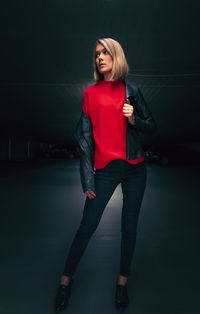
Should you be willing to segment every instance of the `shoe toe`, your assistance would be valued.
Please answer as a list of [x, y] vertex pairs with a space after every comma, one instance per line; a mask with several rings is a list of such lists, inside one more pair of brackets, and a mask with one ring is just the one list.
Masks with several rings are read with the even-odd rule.
[[126, 286], [118, 285], [117, 283], [116, 287], [115, 300], [115, 304], [119, 312], [123, 312], [127, 306], [129, 302], [128, 294], [127, 292], [127, 288]]
[[60, 285], [57, 292], [55, 300], [55, 308], [54, 308], [56, 313], [63, 311], [65, 309], [69, 302], [69, 298], [71, 293], [71, 285], [68, 286]]

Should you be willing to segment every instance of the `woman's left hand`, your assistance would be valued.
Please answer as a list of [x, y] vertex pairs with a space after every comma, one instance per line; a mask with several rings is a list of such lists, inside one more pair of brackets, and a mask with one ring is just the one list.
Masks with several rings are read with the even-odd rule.
[[130, 105], [130, 101], [127, 97], [126, 102], [123, 107], [123, 113], [125, 117], [127, 117], [130, 124], [134, 125], [135, 123], [134, 109], [132, 105]]

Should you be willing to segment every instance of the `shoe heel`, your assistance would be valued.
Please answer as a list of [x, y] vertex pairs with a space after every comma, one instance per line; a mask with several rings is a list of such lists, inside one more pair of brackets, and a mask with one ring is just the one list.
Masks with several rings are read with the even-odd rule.
[[58, 313], [64, 310], [67, 306], [68, 305], [71, 294], [71, 289], [73, 284], [73, 280], [72, 277], [68, 286], [60, 284], [58, 288], [57, 293], [55, 299], [54, 309], [56, 313]]

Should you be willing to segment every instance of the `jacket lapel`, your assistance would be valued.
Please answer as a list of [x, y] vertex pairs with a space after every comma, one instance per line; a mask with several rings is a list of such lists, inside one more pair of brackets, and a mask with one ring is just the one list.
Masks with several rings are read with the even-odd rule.
[[126, 82], [124, 82], [125, 84], [125, 99], [126, 99], [132, 96], [135, 96], [135, 94], [131, 86], [131, 85]]

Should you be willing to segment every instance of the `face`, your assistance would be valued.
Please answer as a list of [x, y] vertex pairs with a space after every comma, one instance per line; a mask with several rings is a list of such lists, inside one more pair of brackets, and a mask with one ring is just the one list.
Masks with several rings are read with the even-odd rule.
[[112, 58], [108, 51], [106, 49], [102, 44], [98, 44], [96, 47], [96, 49], [95, 58], [97, 67], [100, 73], [103, 75], [110, 73], [112, 69], [113, 63]]

